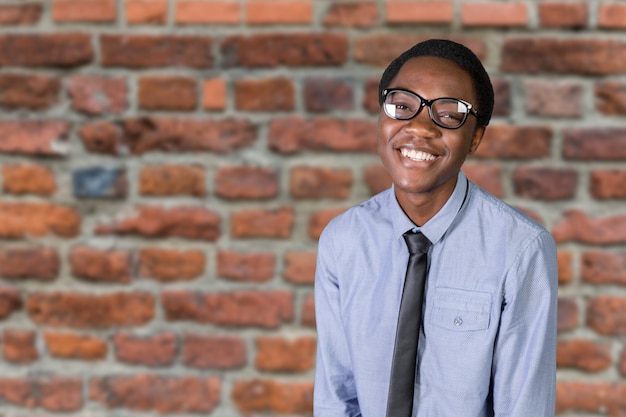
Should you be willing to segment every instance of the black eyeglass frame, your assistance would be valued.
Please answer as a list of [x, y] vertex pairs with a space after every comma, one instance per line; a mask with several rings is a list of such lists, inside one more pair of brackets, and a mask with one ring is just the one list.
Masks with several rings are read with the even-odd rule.
[[[461, 99], [450, 97], [442, 97], [430, 100], [424, 98], [412, 91], [399, 88], [393, 89], [385, 89], [382, 94], [383, 98], [383, 108], [386, 115], [390, 118], [396, 120], [410, 120], [419, 114], [423, 107], [428, 107], [429, 115], [430, 119], [438, 126], [447, 129], [452, 129], [452, 130], [461, 128], [467, 120], [467, 114], [473, 114], [477, 119], [479, 115], [472, 104]], [[452, 100], [460, 102], [466, 106], [468, 110], [464, 115], [463, 119], [458, 126], [454, 127], [445, 126], [436, 120], [432, 111], [432, 104], [440, 100]], [[392, 92], [403, 92], [416, 97], [420, 100], [420, 106], [411, 117], [404, 118], [394, 117], [388, 113], [385, 105], [386, 97]]]

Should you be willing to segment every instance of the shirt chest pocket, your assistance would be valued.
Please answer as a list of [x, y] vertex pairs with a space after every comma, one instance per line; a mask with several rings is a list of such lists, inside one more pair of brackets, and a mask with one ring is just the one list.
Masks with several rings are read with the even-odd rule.
[[430, 323], [446, 329], [452, 331], [460, 332], [484, 330], [489, 328], [491, 307], [491, 294], [487, 293], [450, 288], [436, 288], [431, 312]]

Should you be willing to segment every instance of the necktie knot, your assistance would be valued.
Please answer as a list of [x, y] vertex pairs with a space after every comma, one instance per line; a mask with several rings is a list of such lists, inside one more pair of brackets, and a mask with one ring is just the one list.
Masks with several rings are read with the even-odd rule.
[[403, 234], [404, 239], [408, 247], [410, 254], [420, 254], [427, 253], [431, 244], [428, 238], [424, 236], [421, 232], [409, 231]]

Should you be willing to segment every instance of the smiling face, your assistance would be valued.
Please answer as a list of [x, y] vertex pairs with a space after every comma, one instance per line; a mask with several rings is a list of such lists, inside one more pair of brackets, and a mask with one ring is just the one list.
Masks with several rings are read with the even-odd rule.
[[[383, 163], [393, 180], [396, 196], [401, 206], [415, 222], [417, 217], [427, 220], [443, 206], [453, 191], [456, 184], [457, 173], [468, 155], [476, 150], [484, 132], [484, 127], [477, 128], [477, 121], [475, 115], [469, 115], [463, 126], [457, 129], [446, 129], [439, 126], [430, 119], [428, 108], [423, 107], [417, 115], [409, 120], [396, 120], [387, 116], [382, 108], [379, 113], [377, 139], [378, 152]], [[444, 97], [461, 99], [475, 105], [477, 101], [471, 76], [451, 61], [441, 58], [421, 55], [406, 62], [387, 88], [409, 90], [428, 100]]]

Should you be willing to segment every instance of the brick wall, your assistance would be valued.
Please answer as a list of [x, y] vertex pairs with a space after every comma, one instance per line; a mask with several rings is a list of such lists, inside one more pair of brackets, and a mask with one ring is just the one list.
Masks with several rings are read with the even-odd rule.
[[387, 61], [417, 41], [432, 36], [449, 37], [467, 44], [484, 60], [496, 87], [496, 114], [477, 155], [464, 168], [475, 182], [541, 221], [559, 243], [558, 414], [626, 416], [626, 5], [618, 0], [571, 1], [237, 0], [6, 0], [0, 1], [0, 401], [3, 417], [58, 415], [90, 416], [181, 415], [234, 416], [254, 414], [307, 416], [311, 414], [315, 343], [312, 287], [317, 238], [329, 218], [390, 185], [375, 153], [376, 83]]

